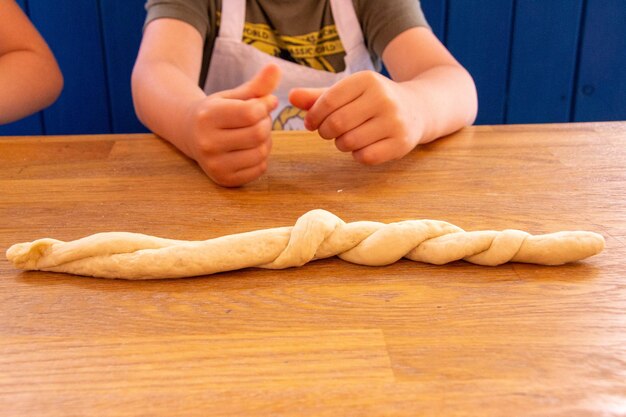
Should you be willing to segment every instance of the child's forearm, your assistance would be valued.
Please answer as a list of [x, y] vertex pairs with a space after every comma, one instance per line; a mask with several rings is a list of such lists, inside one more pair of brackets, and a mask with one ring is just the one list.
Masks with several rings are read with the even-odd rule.
[[399, 83], [406, 92], [403, 105], [421, 114], [424, 130], [419, 143], [426, 143], [451, 133], [473, 123], [477, 113], [477, 97], [475, 85], [470, 75], [462, 67], [453, 65], [440, 65], [427, 70], [411, 80]]
[[54, 58], [51, 54], [28, 49], [12, 51], [0, 56], [0, 124], [8, 123], [25, 117], [52, 104], [60, 94], [63, 84], [63, 78]]
[[147, 63], [139, 63], [135, 66], [132, 77], [132, 88], [134, 104], [137, 115], [144, 125], [158, 135], [166, 139], [187, 155], [192, 157], [187, 141], [189, 124], [190, 110], [193, 104], [206, 98], [206, 96], [195, 80], [191, 80], [181, 69], [166, 61], [158, 61]]

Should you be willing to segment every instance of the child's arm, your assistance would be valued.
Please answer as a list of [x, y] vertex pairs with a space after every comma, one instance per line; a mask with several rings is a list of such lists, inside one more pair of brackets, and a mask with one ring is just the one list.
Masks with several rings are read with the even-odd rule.
[[137, 60], [132, 75], [132, 87], [135, 109], [140, 120], [155, 133], [168, 140], [188, 156], [196, 160], [209, 177], [219, 184], [226, 186], [238, 186], [258, 178], [266, 169], [271, 143], [270, 137], [271, 125], [270, 112], [277, 106], [277, 99], [271, 94], [278, 83], [280, 75], [278, 68], [273, 66], [263, 69], [256, 78], [237, 88], [207, 96], [198, 85], [204, 40], [193, 26], [178, 20], [162, 18], [152, 21], [146, 28]]
[[477, 97], [474, 83], [470, 75], [452, 56], [428, 28], [418, 27], [403, 32], [390, 42], [383, 53], [383, 60], [393, 80], [373, 72], [356, 73], [326, 90], [294, 89], [289, 97], [294, 105], [309, 110], [304, 123], [311, 130], [318, 129], [321, 136], [327, 139], [336, 139], [336, 145], [339, 150], [352, 153], [355, 159], [366, 164], [377, 164], [403, 157], [419, 143], [426, 143], [473, 123], [477, 112]]
[[63, 81], [62, 75], [54, 57], [44, 40], [19, 7], [13, 0], [0, 0], [0, 124], [8, 123], [22, 118], [46, 107], [53, 103], [62, 91]]

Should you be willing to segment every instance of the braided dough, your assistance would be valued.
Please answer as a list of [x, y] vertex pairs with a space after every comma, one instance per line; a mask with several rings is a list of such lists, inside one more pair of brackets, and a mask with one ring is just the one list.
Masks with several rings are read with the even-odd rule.
[[204, 241], [185, 241], [165, 239], [141, 234], [121, 232], [98, 233], [75, 241], [65, 242], [48, 238], [14, 245], [7, 250], [7, 258], [19, 269], [51, 271], [106, 278], [139, 279], [174, 278], [197, 276], [250, 267], [280, 269], [303, 265], [312, 260], [336, 256], [351, 263], [374, 266], [388, 265], [404, 257], [416, 261], [440, 265], [461, 259], [475, 264], [494, 266], [511, 261], [549, 265], [557, 265], [583, 259], [601, 252], [604, 247], [604, 238], [599, 234], [584, 231], [562, 232], [534, 236], [518, 230], [468, 232], [447, 222], [431, 220], [410, 220], [387, 224], [365, 221], [346, 223], [332, 213], [322, 210], [313, 210], [302, 215], [293, 227], [280, 227], [224, 236]]

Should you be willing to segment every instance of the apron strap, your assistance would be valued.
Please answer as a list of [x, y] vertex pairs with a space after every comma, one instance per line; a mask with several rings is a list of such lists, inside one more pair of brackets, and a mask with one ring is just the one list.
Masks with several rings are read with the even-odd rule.
[[330, 0], [331, 8], [333, 16], [340, 39], [347, 54], [354, 50], [359, 45], [364, 44], [364, 39], [359, 21], [352, 0]]
[[219, 37], [232, 39], [240, 42], [243, 37], [243, 33], [246, 14], [246, 0], [223, 0], [220, 20]]

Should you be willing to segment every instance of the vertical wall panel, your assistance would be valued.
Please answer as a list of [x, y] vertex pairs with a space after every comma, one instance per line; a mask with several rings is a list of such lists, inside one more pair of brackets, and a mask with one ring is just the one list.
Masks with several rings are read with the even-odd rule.
[[626, 120], [626, 3], [622, 0], [588, 0], [580, 59], [579, 76], [577, 87], [574, 114], [575, 121], [589, 121]]
[[[425, 14], [435, 33], [474, 76], [479, 92], [479, 124], [581, 121], [626, 119], [626, 24], [626, 3], [622, 0], [566, 0], [559, 2], [535, 0], [420, 0]], [[130, 75], [138, 49], [145, 12], [143, 8], [144, 0], [15, 0], [28, 11], [32, 21], [49, 43], [65, 76], [65, 88], [59, 100], [47, 110], [12, 124], [0, 126], [0, 135], [107, 133], [113, 131], [119, 133], [145, 131], [134, 115], [130, 90]]]
[[509, 46], [512, 26], [513, 0], [501, 0], [489, 2], [478, 0], [450, 0], [448, 8], [447, 45], [453, 54], [468, 70], [473, 76], [477, 86], [479, 99], [479, 111], [476, 124], [498, 124], [504, 122], [505, 102], [509, 57]]
[[15, 122], [4, 125], [0, 125], [0, 136], [7, 136], [30, 135], [39, 135], [43, 134], [41, 119], [41, 115], [37, 113], [33, 115]]
[[109, 90], [111, 102], [111, 109], [113, 132], [118, 133], [146, 132], [147, 130], [138, 120], [135, 114], [131, 94], [130, 81], [132, 70], [140, 44], [142, 33], [142, 29], [145, 18], [144, 0], [101, 0], [101, 9]]
[[[0, 125], [0, 136], [13, 135], [41, 135], [43, 132], [41, 115], [38, 113], [18, 121], [4, 125]], [[17, 3], [23, 10], [27, 11], [26, 2], [25, 0], [17, 0]]]
[[102, 43], [99, 22], [98, 9], [96, 0], [28, 0], [31, 18], [48, 42], [58, 61], [65, 80], [64, 90], [56, 103], [44, 112], [45, 129], [47, 134], [71, 134], [110, 133], [110, 125], [107, 92], [104, 69]]
[[571, 103], [573, 94], [577, 51], [583, 0], [565, 0], [558, 2], [539, 0], [525, 0], [517, 2], [516, 8], [510, 74], [509, 99], [506, 123], [569, 122]]
[[427, 20], [436, 36], [443, 42], [445, 41], [445, 31], [446, 9], [446, 0], [421, 0], [422, 9], [425, 14]]

